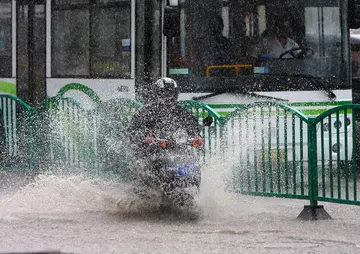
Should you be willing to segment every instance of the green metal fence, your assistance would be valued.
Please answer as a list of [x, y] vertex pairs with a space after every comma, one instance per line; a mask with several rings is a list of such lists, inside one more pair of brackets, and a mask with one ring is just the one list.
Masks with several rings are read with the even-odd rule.
[[138, 109], [142, 107], [142, 104], [132, 99], [113, 99], [98, 105], [91, 113], [94, 121], [94, 136], [96, 137], [95, 152], [94, 156], [96, 159], [96, 164], [97, 174], [106, 174], [111, 177], [115, 177], [123, 179], [127, 178], [127, 174], [134, 164], [134, 159], [129, 152], [127, 138], [127, 129], [131, 121], [131, 119]]
[[100, 104], [101, 102], [101, 100], [99, 96], [90, 88], [82, 84], [78, 83], [69, 83], [61, 88], [58, 92], [57, 95], [59, 97], [65, 96], [66, 93], [70, 91], [77, 91], [82, 93], [88, 96], [88, 97], [92, 102], [96, 104]]
[[[201, 157], [201, 161], [204, 163], [208, 159], [216, 155], [220, 149], [223, 132], [222, 125], [223, 127], [224, 120], [219, 114], [207, 105], [199, 101], [183, 101], [179, 102], [184, 106], [184, 108], [188, 110], [198, 119], [199, 123], [202, 127], [202, 133], [201, 133], [205, 140], [204, 146], [202, 148], [199, 152]], [[207, 126], [204, 122], [208, 120], [212, 121], [211, 125]]]
[[[359, 205], [358, 162], [358, 138], [356, 129], [355, 116], [360, 109], [360, 105], [342, 105], [331, 109], [315, 117], [310, 117], [289, 106], [273, 102], [261, 102], [240, 106], [224, 118], [207, 105], [197, 101], [184, 101], [180, 103], [197, 118], [202, 126], [202, 134], [205, 139], [204, 148], [199, 151], [203, 163], [212, 158], [223, 160], [234, 169], [234, 189], [242, 194], [303, 199], [309, 200], [312, 206], [316, 206], [319, 201], [333, 202]], [[142, 106], [139, 102], [129, 99], [116, 99], [105, 102], [97, 100], [92, 108], [85, 108], [75, 100], [60, 95], [48, 99], [34, 109], [18, 98], [10, 95], [0, 95], [1, 143], [1, 167], [5, 170], [25, 170], [36, 173], [46, 170], [78, 170], [94, 175], [103, 175], [124, 180], [128, 171], [133, 165], [134, 159], [127, 152], [127, 128], [134, 113]], [[210, 127], [205, 125], [203, 121], [213, 121]]]
[[93, 108], [85, 108], [75, 100], [70, 98], [58, 96], [51, 98], [35, 109], [36, 115], [40, 116], [41, 121], [37, 121], [36, 123], [42, 133], [42, 137], [37, 138], [34, 147], [40, 147], [42, 151], [36, 159], [37, 164], [43, 165], [56, 169], [86, 172], [92, 175], [99, 175], [122, 179], [126, 176], [123, 174], [132, 163], [132, 159], [127, 153], [126, 130], [133, 114], [141, 107], [140, 103], [131, 99], [116, 99], [101, 103], [100, 102]]
[[318, 201], [327, 201], [340, 203], [355, 204], [359, 205], [360, 201], [358, 195], [359, 192], [358, 179], [359, 174], [358, 169], [359, 140], [357, 128], [354, 115], [359, 113], [360, 105], [344, 105], [329, 110], [315, 118], [311, 119], [308, 125], [311, 130], [311, 155], [309, 159], [313, 162], [312, 169], [309, 173], [312, 181], [313, 191], [310, 197]]
[[0, 163], [2, 169], [9, 171], [21, 171], [33, 168], [35, 154], [33, 145], [34, 141], [33, 139], [35, 130], [33, 121], [34, 112], [32, 108], [20, 99], [12, 95], [0, 95], [0, 130], [1, 134], [0, 151], [1, 149], [0, 158], [1, 156]]
[[283, 104], [262, 102], [243, 106], [231, 113], [226, 119], [223, 129], [226, 152], [231, 154], [231, 158], [235, 158], [238, 162], [235, 169], [236, 175], [235, 187], [237, 191], [244, 194], [264, 196], [275, 196], [289, 198], [306, 199], [310, 200], [310, 204], [316, 206], [318, 201], [324, 201], [360, 205], [357, 193], [359, 192], [358, 179], [358, 140], [355, 120], [355, 112], [360, 109], [360, 105], [344, 105], [333, 108], [316, 117], [308, 117], [297, 110]]
[[44, 134], [39, 136], [38, 137], [37, 142], [43, 145], [41, 147], [42, 154], [39, 154], [38, 161], [41, 161], [41, 157], [47, 159], [45, 165], [49, 165], [53, 168], [90, 168], [93, 164], [91, 159], [93, 151], [94, 141], [92, 137], [92, 124], [91, 119], [89, 116], [89, 110], [87, 110], [79, 103], [75, 99], [57, 96], [48, 100], [40, 107], [36, 108], [37, 115], [42, 115], [37, 123], [37, 128]]
[[226, 136], [224, 141], [227, 153], [231, 153], [231, 158], [235, 158], [236, 162], [231, 164], [236, 165], [236, 190], [245, 194], [286, 197], [293, 198], [308, 199], [308, 195], [309, 191], [307, 182], [305, 178], [309, 166], [308, 162], [305, 158], [307, 154], [308, 144], [306, 141], [307, 137], [307, 126], [308, 118], [298, 111], [285, 105], [267, 102], [250, 104], [237, 109], [228, 116], [224, 125], [224, 132]]

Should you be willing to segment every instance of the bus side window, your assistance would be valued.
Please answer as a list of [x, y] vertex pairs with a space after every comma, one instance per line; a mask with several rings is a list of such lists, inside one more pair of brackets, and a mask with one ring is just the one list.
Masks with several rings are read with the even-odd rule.
[[352, 77], [355, 78], [360, 78], [360, 34], [351, 34], [351, 38], [350, 36], [351, 42], [351, 55], [352, 73]]
[[164, 19], [163, 32], [164, 36], [171, 38], [172, 37], [176, 37], [180, 36], [180, 15], [179, 8], [175, 7], [166, 6], [165, 10], [164, 11]]
[[348, 20], [349, 28], [354, 29], [360, 28], [360, 0], [349, 0], [348, 3], [348, 9], [349, 7], [348, 14]]

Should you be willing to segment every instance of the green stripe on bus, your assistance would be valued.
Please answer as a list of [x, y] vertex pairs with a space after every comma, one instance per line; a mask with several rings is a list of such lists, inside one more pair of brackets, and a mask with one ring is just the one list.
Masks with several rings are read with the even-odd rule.
[[[311, 109], [307, 110], [298, 110], [305, 115], [310, 116], [317, 116], [325, 112], [330, 109]], [[223, 111], [217, 113], [222, 117], [227, 117], [229, 114], [230, 116], [231, 111]], [[201, 114], [201, 117], [207, 117], [207, 114], [203, 113], [205, 114]], [[344, 111], [339, 111], [339, 114], [342, 115], [344, 114]], [[352, 110], [348, 110], [347, 113], [347, 114], [351, 114]], [[252, 115], [254, 115], [254, 113], [250, 113], [252, 114], [247, 114], [247, 116]], [[274, 116], [277, 114], [273, 113], [270, 115]], [[290, 115], [291, 115], [290, 111], [289, 114]]]
[[2, 81], [0, 81], [0, 92], [9, 94], [14, 95], [16, 95], [16, 85], [8, 82]]
[[[301, 102], [287, 103], [283, 103], [283, 104], [291, 106], [306, 106], [304, 107], [311, 106], [332, 106], [347, 105], [353, 103], [350, 101], [337, 101], [335, 102]], [[207, 105], [215, 109], [216, 108], [237, 108], [243, 106], [247, 104], [209, 104]]]

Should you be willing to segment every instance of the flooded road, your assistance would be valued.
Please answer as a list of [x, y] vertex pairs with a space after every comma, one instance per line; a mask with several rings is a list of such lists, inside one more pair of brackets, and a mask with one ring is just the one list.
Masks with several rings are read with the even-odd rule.
[[31, 181], [23, 177], [15, 178], [2, 184], [2, 190], [0, 198], [0, 251], [15, 251], [58, 250], [71, 253], [360, 253], [360, 234], [359, 207], [324, 203], [326, 211], [334, 218], [330, 221], [304, 222], [295, 219], [307, 202], [294, 200], [245, 196], [224, 191], [215, 176], [204, 185], [198, 201], [202, 214], [199, 220], [191, 221], [176, 214], [161, 214], [155, 211], [151, 205], [142, 203], [127, 192], [127, 187], [123, 184], [100, 180], [90, 180], [82, 176], [64, 176], [42, 175]]

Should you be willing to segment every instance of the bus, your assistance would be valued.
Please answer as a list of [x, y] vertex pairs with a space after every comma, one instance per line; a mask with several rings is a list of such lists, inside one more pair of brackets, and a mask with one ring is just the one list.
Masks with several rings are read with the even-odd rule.
[[[170, 30], [168, 34], [175, 35], [167, 39], [167, 55], [166, 65], [167, 75], [177, 80], [184, 92], [188, 94], [189, 98], [201, 98], [205, 103], [216, 104], [220, 103], [237, 104], [261, 99], [261, 97], [290, 102], [352, 101], [351, 84], [351, 65], [350, 28], [348, 20], [348, 1], [319, 0], [319, 1], [293, 0], [253, 1], [202, 1], [191, 4], [187, 1], [179, 1], [173, 15], [179, 15], [180, 26], [173, 26], [177, 31]], [[290, 28], [281, 28], [283, 33], [286, 29], [288, 41], [295, 43], [286, 53], [284, 49], [277, 55], [270, 55], [269, 47], [281, 47], [277, 38], [279, 20], [288, 24]], [[212, 34], [216, 17], [224, 22], [221, 36]], [[289, 46], [283, 44], [283, 49]], [[229, 49], [222, 49], [223, 45]], [[251, 98], [251, 94], [256, 95]]]
[[[143, 0], [1, 0], [0, 5], [0, 86], [3, 92], [14, 93], [27, 101], [39, 101], [46, 96], [53, 96], [65, 85], [71, 83], [81, 83], [91, 88], [104, 100], [116, 97], [141, 98], [146, 96], [146, 91], [151, 88], [151, 82], [161, 76], [167, 76], [176, 80], [181, 89], [181, 100], [193, 99], [212, 104], [242, 104], [263, 99], [271, 99], [290, 102], [352, 101], [352, 67], [359, 61], [355, 51], [351, 53], [350, 28], [358, 28], [356, 14], [357, 0], [203, 0], [199, 1], [177, 0], [147, 1]], [[299, 48], [282, 56], [254, 55], [254, 50], [268, 38], [275, 38], [277, 20], [284, 20], [290, 25], [287, 37]], [[217, 20], [221, 22], [221, 35], [213, 35]]]

